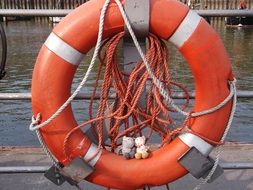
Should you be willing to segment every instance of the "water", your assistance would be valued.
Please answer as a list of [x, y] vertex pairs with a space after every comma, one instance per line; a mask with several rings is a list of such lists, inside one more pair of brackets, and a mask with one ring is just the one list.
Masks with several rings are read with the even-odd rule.
[[[5, 28], [8, 41], [7, 75], [0, 83], [0, 93], [29, 92], [31, 88], [31, 82], [33, 66], [39, 50], [41, 46], [51, 31], [53, 26], [45, 22], [25, 21], [27, 22], [10, 22]], [[253, 44], [253, 29], [247, 28], [243, 29], [231, 28], [225, 28], [223, 23], [214, 25], [215, 30], [219, 33], [224, 42], [226, 48], [230, 56], [234, 73], [238, 81], [238, 86], [239, 90], [253, 90], [253, 54], [252, 50]], [[0, 100], [0, 145], [38, 145], [37, 138], [34, 133], [28, 130], [31, 118], [31, 105], [29, 101], [6, 101]], [[240, 99], [238, 105], [237, 110], [233, 124], [227, 140], [234, 141], [253, 142], [253, 130], [252, 126], [253, 122], [252, 114], [253, 110], [253, 99], [244, 100]], [[185, 65], [184, 60], [176, 50], [169, 45], [170, 49], [170, 64], [172, 68], [172, 73], [173, 79], [177, 81], [186, 82], [192, 88], [191, 82], [192, 78], [189, 70], [185, 69]], [[88, 106], [86, 101], [79, 102], [75, 101], [73, 106], [75, 110], [75, 114], [78, 121], [84, 120], [86, 116], [85, 106]], [[87, 67], [88, 60], [90, 59], [91, 53], [89, 53], [85, 60], [86, 60], [78, 70], [74, 81], [73, 88], [76, 87]], [[82, 91], [89, 91], [91, 88], [87, 88]], [[92, 86], [92, 80], [87, 86]]]

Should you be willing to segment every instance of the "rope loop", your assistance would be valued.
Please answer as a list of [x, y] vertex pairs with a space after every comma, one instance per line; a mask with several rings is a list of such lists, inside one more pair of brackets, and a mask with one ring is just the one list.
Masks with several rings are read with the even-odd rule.
[[30, 131], [34, 131], [39, 129], [38, 125], [39, 125], [41, 119], [41, 115], [39, 112], [36, 116], [36, 119], [33, 115], [32, 118], [32, 120], [30, 126], [29, 127]]
[[191, 114], [191, 117], [197, 117], [213, 113], [213, 112], [217, 111], [227, 104], [232, 98], [234, 96], [235, 92], [234, 87], [235, 89], [236, 79], [235, 79], [232, 81], [228, 80], [228, 82], [230, 86], [230, 92], [229, 94], [222, 102], [215, 106], [209, 109], [201, 111], [202, 112], [195, 112]]
[[38, 125], [34, 126], [33, 127], [32, 122], [29, 128], [32, 131], [42, 128], [48, 124], [53, 120], [70, 104], [80, 91], [81, 89], [87, 81], [88, 77], [89, 77], [91, 72], [94, 67], [96, 59], [97, 58], [100, 47], [101, 47], [103, 30], [105, 17], [106, 12], [108, 5], [109, 7], [110, 0], [106, 0], [101, 11], [101, 13], [99, 23], [99, 28], [98, 37], [94, 52], [92, 59], [86, 73], [81, 82], [74, 92], [73, 93], [66, 101], [52, 116], [42, 123]]

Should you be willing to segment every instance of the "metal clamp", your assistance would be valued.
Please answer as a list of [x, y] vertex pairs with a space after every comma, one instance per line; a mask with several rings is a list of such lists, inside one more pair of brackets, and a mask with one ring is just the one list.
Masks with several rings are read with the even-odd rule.
[[64, 167], [60, 172], [60, 173], [68, 178], [69, 178], [78, 183], [82, 181], [84, 179], [94, 171], [94, 168], [92, 167], [81, 158], [79, 157], [78, 157], [73, 160], [72, 161], [69, 165]]
[[[140, 43], [142, 49], [145, 53], [146, 47], [146, 39], [144, 39], [148, 36], [149, 30], [149, 25], [150, 5], [150, 1], [148, 0], [126, 0], [124, 5], [125, 11], [130, 22], [134, 32]], [[134, 67], [140, 58], [140, 56], [133, 42], [128, 30], [125, 25], [125, 34], [123, 44], [124, 50], [123, 55], [124, 53], [124, 71], [127, 73], [131, 72], [131, 71]]]
[[72, 161], [69, 165], [59, 169], [54, 166], [51, 167], [44, 175], [45, 177], [55, 184], [59, 186], [63, 184], [66, 180], [69, 184], [74, 185], [76, 185], [83, 180], [94, 171], [94, 168], [92, 167], [88, 164], [81, 158], [78, 157], [73, 160]]
[[58, 186], [62, 185], [66, 180], [66, 179], [62, 174], [61, 176], [60, 171], [57, 167], [53, 166], [49, 168], [50, 169], [46, 171], [44, 175], [45, 177]]
[[[179, 163], [196, 178], [198, 179], [200, 178], [204, 178], [208, 175], [214, 164], [214, 160], [212, 158], [204, 156], [197, 148], [193, 147], [192, 147], [180, 158], [179, 159]], [[215, 171], [212, 177], [208, 182], [209, 183], [213, 181], [218, 178], [222, 173], [223, 175], [223, 169], [219, 166], [218, 166]]]
[[[135, 34], [137, 38], [144, 38], [148, 36], [149, 31], [150, 5], [150, 1], [148, 0], [126, 0], [125, 3], [124, 8], [132, 27]], [[130, 36], [128, 31], [126, 27], [125, 28], [125, 32], [128, 37]]]

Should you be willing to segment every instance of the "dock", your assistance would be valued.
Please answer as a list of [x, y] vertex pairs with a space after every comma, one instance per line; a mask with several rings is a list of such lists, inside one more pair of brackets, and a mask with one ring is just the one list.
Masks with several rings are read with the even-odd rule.
[[[53, 189], [58, 190], [73, 190], [78, 188], [72, 186], [65, 182], [62, 186], [56, 186], [46, 179], [43, 174], [51, 165], [50, 161], [40, 147], [0, 147], [0, 178], [1, 190], [10, 190], [14, 189], [25, 190], [29, 189], [30, 190], [36, 189], [45, 190], [49, 190]], [[208, 190], [222, 189], [227, 190], [253, 190], [253, 144], [226, 143], [223, 147], [223, 152], [221, 155], [220, 165], [225, 169], [225, 173], [212, 183], [204, 186], [203, 189]], [[184, 177], [169, 185], [170, 190], [184, 190], [193, 189], [198, 184], [198, 180], [195, 179], [189, 174]], [[107, 189], [84, 181], [81, 183], [81, 187], [86, 190], [96, 190]], [[160, 186], [162, 187], [151, 187], [151, 189], [158, 190], [162, 190], [167, 188]], [[215, 149], [211, 155], [215, 155]]]

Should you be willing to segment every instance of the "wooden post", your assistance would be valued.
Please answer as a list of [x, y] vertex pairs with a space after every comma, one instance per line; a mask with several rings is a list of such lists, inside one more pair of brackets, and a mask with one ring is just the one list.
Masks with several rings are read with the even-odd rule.
[[[56, 8], [61, 9], [65, 9], [67, 7], [65, 6], [64, 5], [64, 1], [62, 0], [60, 0], [60, 6]], [[58, 2], [56, 2], [57, 4], [58, 4]], [[58, 5], [57, 5], [57, 6], [58, 6]]]
[[[69, 9], [70, 9], [71, 5], [71, 0], [68, 0], [66, 2], [66, 7], [64, 8]], [[72, 0], [73, 1], [75, 0]]]
[[49, 2], [50, 1], [46, 0], [47, 9], [49, 9]]
[[30, 8], [33, 9], [35, 8], [35, 3], [34, 5], [35, 1], [34, 3], [35, 0], [30, 0]]
[[50, 5], [51, 9], [54, 9], [54, 0], [50, 0], [51, 6]]
[[4, 0], [4, 8], [7, 9], [7, 4], [8, 4], [7, 0]]
[[21, 4], [20, 0], [17, 0], [16, 2], [15, 9], [21, 9]]
[[205, 0], [201, 0], [200, 3], [200, 9], [205, 9]]
[[11, 9], [11, 2], [8, 0], [7, 3], [7, 9]]

